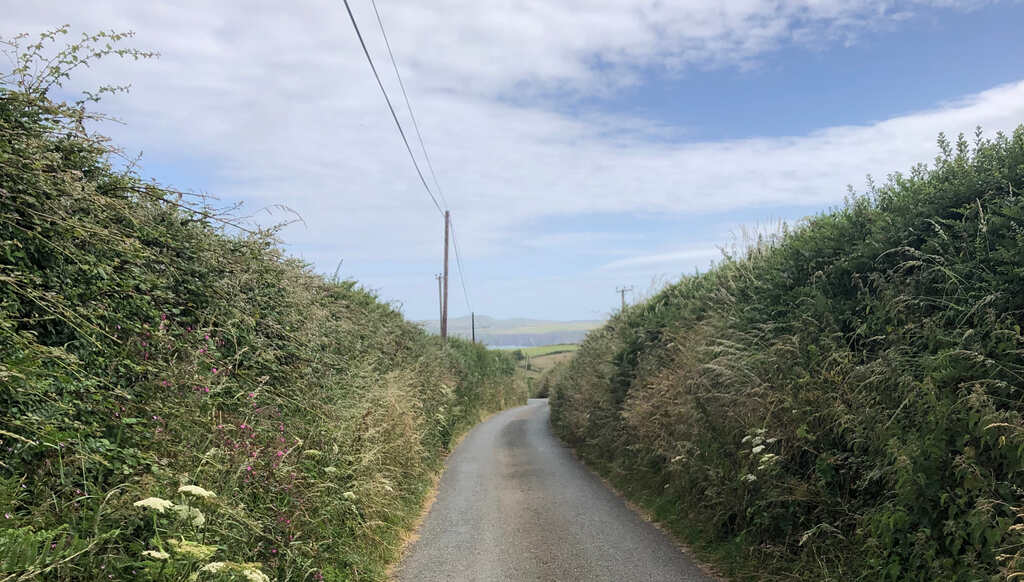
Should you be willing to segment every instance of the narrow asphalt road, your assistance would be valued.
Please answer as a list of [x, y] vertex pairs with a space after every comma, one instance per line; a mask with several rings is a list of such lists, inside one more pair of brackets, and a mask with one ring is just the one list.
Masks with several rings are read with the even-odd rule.
[[637, 516], [625, 503], [584, 467], [550, 431], [548, 400], [531, 399], [529, 404], [500, 413], [475, 428], [449, 457], [436, 500], [418, 533], [420, 537], [408, 549], [395, 574], [399, 582], [495, 582], [499, 581], [616, 582], [642, 581], [709, 582], [713, 581], [682, 553], [666, 535]]

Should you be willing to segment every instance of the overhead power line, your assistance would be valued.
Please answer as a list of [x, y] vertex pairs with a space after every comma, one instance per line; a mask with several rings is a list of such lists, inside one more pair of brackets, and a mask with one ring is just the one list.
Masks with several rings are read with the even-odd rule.
[[437, 192], [445, 208], [449, 207], [442, 190], [428, 153], [401, 75], [379, 12], [375, 0], [370, 0], [391, 61], [417, 136], [422, 152], [435, 186]]
[[[449, 207], [434, 169], [417, 121], [403, 80], [378, 8], [375, 0], [370, 0], [372, 6], [391, 61], [417, 136], [421, 150], [437, 192], [446, 208]], [[456, 258], [456, 265], [467, 308], [471, 312], [473, 312], [466, 282], [454, 221], [451, 222], [452, 241]]]
[[456, 265], [468, 310], [472, 313], [473, 311], [468, 292], [465, 280], [457, 236], [454, 224], [454, 221], [450, 220], [451, 224], [453, 246], [455, 251], [456, 261]]
[[429, 186], [412, 151], [411, 147], [387, 92], [384, 87], [379, 74], [374, 64], [350, 6], [348, 0], [343, 0], [345, 6], [363, 51], [386, 102], [407, 151], [422, 184], [439, 212], [443, 215], [444, 211]]
[[[434, 169], [411, 104], [409, 97], [386, 32], [381, 15], [375, 0], [370, 0], [406, 105], [425, 161], [433, 181], [437, 194], [447, 209], [448, 205]], [[447, 214], [442, 208], [427, 182], [416, 159], [396, 112], [370, 55], [351, 8], [348, 0], [343, 1], [364, 53], [387, 104], [411, 160], [424, 187], [438, 210], [443, 216]], [[451, 230], [452, 245], [455, 251], [456, 265], [467, 308], [473, 312], [454, 223], [448, 214], [447, 222]], [[446, 319], [446, 309], [442, 308], [442, 319]]]

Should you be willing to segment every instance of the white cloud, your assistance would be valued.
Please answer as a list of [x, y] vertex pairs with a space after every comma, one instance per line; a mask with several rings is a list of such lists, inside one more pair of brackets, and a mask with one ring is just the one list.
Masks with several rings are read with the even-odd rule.
[[[728, 2], [587, 0], [487, 2], [409, 0], [379, 3], [438, 174], [457, 221], [465, 259], [502, 260], [527, 227], [545, 218], [614, 213], [705, 213], [784, 205], [821, 207], [842, 199], [845, 185], [932, 158], [937, 132], [1010, 129], [1024, 119], [1024, 82], [1003, 86], [922, 112], [859, 126], [824, 128], [808, 135], [704, 142], [684, 141], [685, 129], [607, 114], [572, 117], [550, 104], [578, 95], [609, 92], [640, 79], [633, 73], [638, 65], [668, 70], [748, 65], [784, 44], [846, 41], [933, 4], [972, 7], [978, 2], [898, 2], [894, 0], [732, 0]], [[76, 31], [134, 29], [137, 46], [160, 50], [160, 60], [137, 63], [108, 62], [83, 72], [82, 85], [131, 81], [134, 93], [103, 102], [103, 108], [128, 122], [105, 129], [130, 150], [145, 150], [144, 164], [177, 163], [187, 172], [200, 167], [204, 183], [176, 183], [247, 201], [251, 209], [282, 202], [300, 213], [308, 226], [290, 226], [283, 235], [324, 271], [332, 271], [340, 257], [355, 265], [378, 261], [430, 261], [438, 254], [441, 221], [418, 183], [358, 46], [339, 0], [162, 3], [119, 0], [101, 3], [8, 0], [0, 30], [4, 36], [71, 23]], [[367, 2], [352, 0], [354, 8], [393, 98], [400, 95]], [[669, 254], [652, 249], [607, 265], [652, 265]], [[385, 283], [383, 296], [421, 287], [429, 294], [433, 266], [422, 283]], [[566, 233], [562, 242], [579, 245], [581, 238]], [[556, 245], [558, 233], [540, 233]]]
[[649, 267], [653, 266], [664, 267], [671, 265], [675, 266], [681, 263], [692, 265], [702, 262], [706, 264], [717, 258], [721, 258], [723, 251], [713, 246], [701, 248], [693, 248], [648, 255], [641, 255], [613, 261], [601, 266], [601, 270], [616, 270], [631, 267]]

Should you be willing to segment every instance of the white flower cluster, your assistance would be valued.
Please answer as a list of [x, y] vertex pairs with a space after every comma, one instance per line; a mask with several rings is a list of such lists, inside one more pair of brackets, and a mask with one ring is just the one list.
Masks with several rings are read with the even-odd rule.
[[[768, 470], [782, 459], [778, 455], [766, 451], [769, 445], [777, 442], [778, 438], [768, 438], [765, 436], [766, 430], [760, 427], [744, 437], [741, 442], [750, 446], [750, 452], [758, 461], [757, 471], [762, 472]], [[757, 480], [757, 476], [752, 473], [747, 473], [739, 478], [745, 482], [753, 482]]]
[[216, 493], [195, 485], [183, 485], [178, 488], [178, 492], [184, 494], [203, 499], [216, 498]]
[[245, 576], [248, 582], [271, 582], [269, 577], [260, 570], [259, 569], [245, 568], [241, 572], [243, 576]]
[[217, 550], [216, 546], [203, 545], [198, 543], [181, 539], [171, 539], [167, 541], [175, 553], [192, 559], [205, 560], [213, 556]]
[[199, 572], [219, 573], [224, 572], [236, 572], [242, 575], [249, 582], [271, 582], [270, 578], [260, 570], [260, 563], [244, 563], [240, 564], [231, 562], [212, 562], [205, 565]]
[[174, 506], [174, 503], [168, 500], [155, 497], [150, 497], [145, 499], [138, 501], [133, 504], [134, 506], [152, 509], [159, 513], [163, 513]]
[[230, 566], [227, 562], [212, 562], [207, 564], [200, 569], [200, 572], [220, 573]]
[[777, 462], [780, 458], [779, 456], [771, 453], [766, 453], [760, 457], [758, 468], [759, 471], [763, 471], [769, 468]]
[[206, 522], [204, 514], [197, 508], [183, 505], [177, 505], [172, 509], [180, 519], [190, 522], [195, 527], [202, 527]]

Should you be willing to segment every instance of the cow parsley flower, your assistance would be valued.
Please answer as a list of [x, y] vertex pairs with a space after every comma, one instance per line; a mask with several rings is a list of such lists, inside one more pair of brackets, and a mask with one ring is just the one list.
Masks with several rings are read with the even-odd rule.
[[174, 506], [174, 503], [170, 501], [155, 497], [151, 497], [135, 502], [133, 505], [137, 507], [141, 507], [153, 509], [159, 513], [163, 513], [168, 509]]
[[208, 546], [189, 541], [172, 539], [168, 541], [175, 553], [199, 560], [206, 560], [213, 556], [217, 549], [217, 546]]
[[240, 574], [249, 582], [270, 582], [270, 578], [260, 570], [260, 563], [248, 563], [220, 562], [211, 562], [202, 567], [199, 572], [222, 573], [236, 573]]
[[216, 497], [215, 493], [195, 485], [183, 485], [178, 488], [178, 492], [200, 498], [207, 499]]
[[171, 556], [167, 553], [162, 551], [151, 550], [147, 550], [142, 552], [143, 555], [159, 560], [166, 560]]
[[242, 575], [245, 576], [248, 582], [271, 582], [269, 577], [261, 571], [257, 569], [247, 568], [242, 570]]
[[177, 505], [172, 509], [179, 517], [181, 519], [190, 522], [195, 527], [202, 527], [205, 523], [205, 517], [201, 511], [197, 508], [183, 505]]

